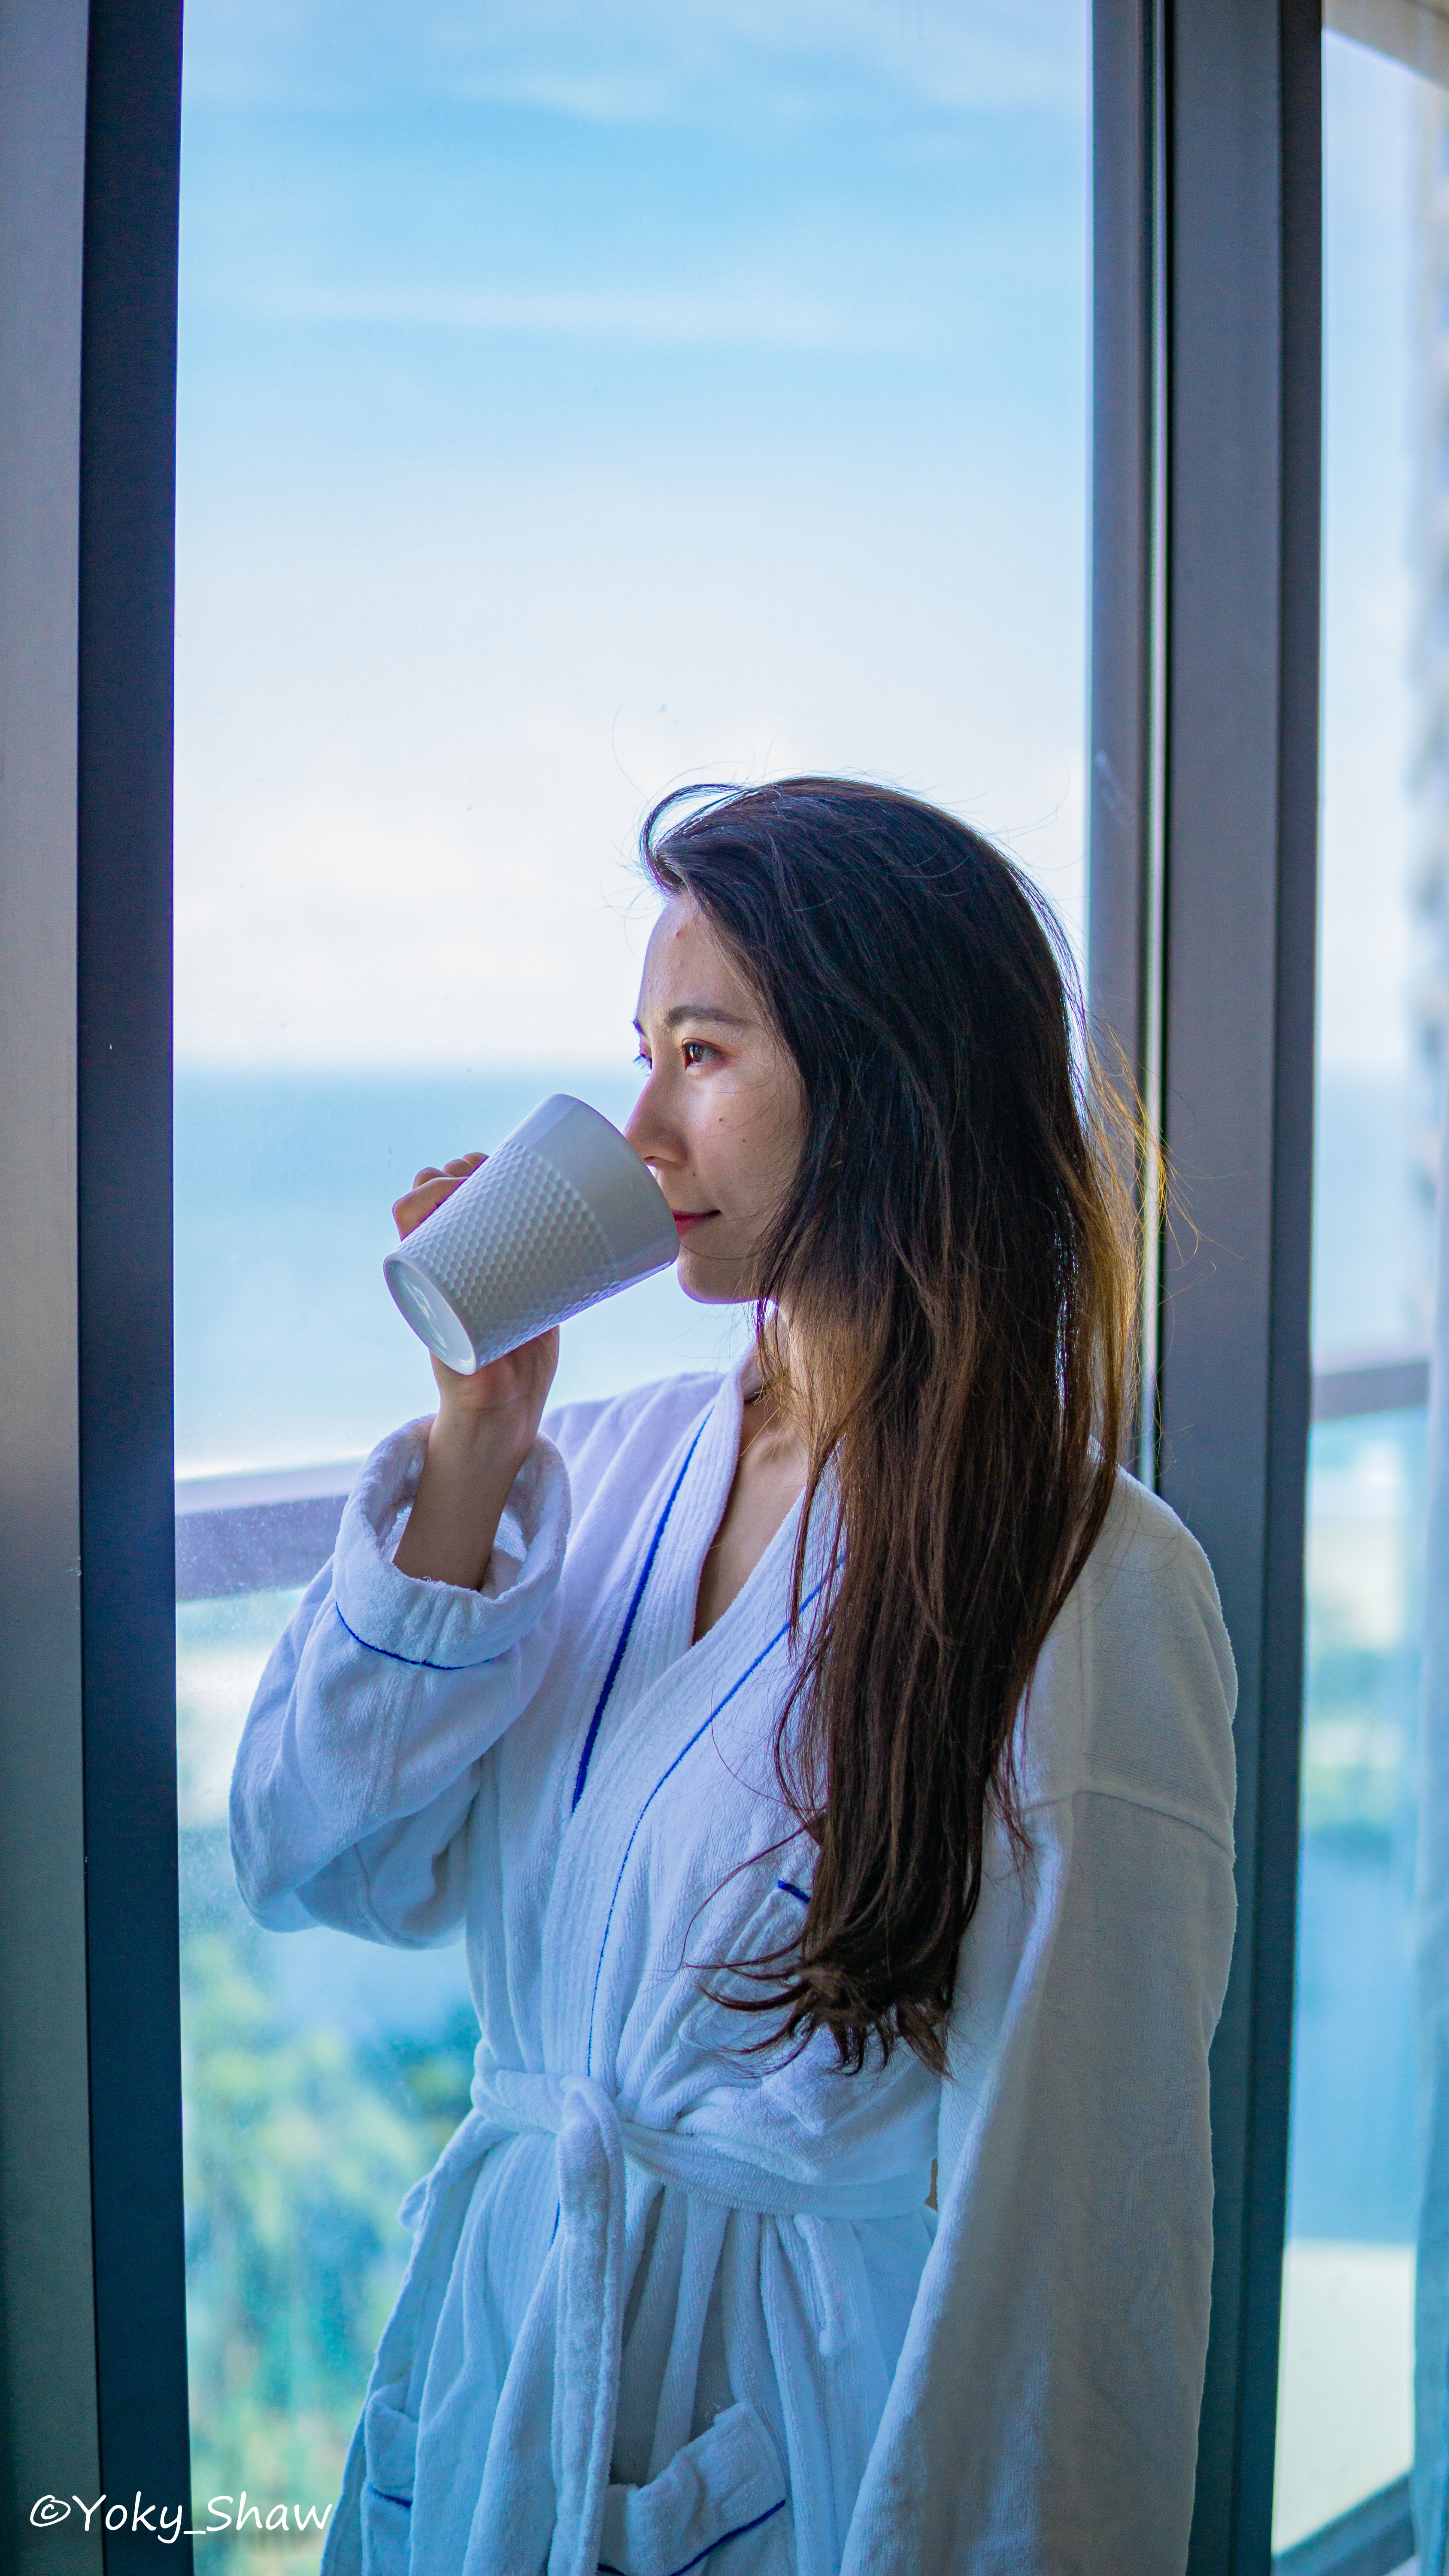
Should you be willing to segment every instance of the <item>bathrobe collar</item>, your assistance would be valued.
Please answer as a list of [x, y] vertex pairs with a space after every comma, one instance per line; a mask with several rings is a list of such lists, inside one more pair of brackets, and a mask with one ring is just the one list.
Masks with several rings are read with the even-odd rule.
[[[720, 1699], [790, 1614], [790, 1579], [802, 1505], [794, 1503], [737, 1596], [701, 1640], [691, 1642], [701, 1569], [724, 1512], [737, 1465], [744, 1396], [759, 1376], [752, 1348], [721, 1381], [705, 1414], [686, 1430], [658, 1483], [655, 1507], [641, 1522], [638, 1564], [640, 1577], [652, 1545], [653, 1557], [591, 1750], [581, 1804], [587, 1804], [603, 1763], [613, 1770], [611, 1754], [664, 1682], [691, 1707], [700, 1697]], [[825, 1570], [834, 1480], [827, 1478], [812, 1518], [803, 1593], [810, 1594]], [[606, 1677], [627, 1616], [633, 1585], [617, 1605], [609, 1638], [600, 1640], [599, 1676]]]

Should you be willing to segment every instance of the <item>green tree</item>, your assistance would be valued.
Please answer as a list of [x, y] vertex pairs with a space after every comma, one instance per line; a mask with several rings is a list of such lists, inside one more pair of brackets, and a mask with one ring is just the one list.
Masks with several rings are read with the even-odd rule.
[[[194, 1925], [183, 1942], [184, 2119], [194, 2519], [204, 2525], [208, 2496], [323, 2505], [334, 2499], [379, 2332], [395, 2295], [409, 2241], [395, 2214], [403, 2193], [430, 2164], [465, 2107], [475, 2027], [462, 2015], [432, 2044], [363, 2048], [335, 2028], [285, 2028], [277, 2013], [258, 1932], [232, 1903], [189, 1909]], [[287, 2576], [316, 2566], [318, 2539], [252, 2533], [208, 2539], [205, 2563], [220, 2576], [254, 2567]]]

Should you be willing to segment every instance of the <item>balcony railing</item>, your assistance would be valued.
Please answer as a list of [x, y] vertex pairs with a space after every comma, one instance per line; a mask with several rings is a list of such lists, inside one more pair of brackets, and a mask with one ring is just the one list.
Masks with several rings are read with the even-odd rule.
[[178, 1479], [176, 1487], [176, 1593], [178, 1601], [210, 1599], [307, 1584], [332, 1552], [346, 1496], [362, 1462], [356, 1458], [320, 1466]]
[[[306, 1584], [326, 1560], [334, 1544], [343, 1504], [361, 1461], [353, 1459], [320, 1466], [178, 1480], [176, 1491], [177, 1597], [189, 1601]], [[1314, 1372], [1313, 1417], [1316, 1422], [1338, 1421], [1380, 1413], [1423, 1410], [1428, 1400], [1429, 1362], [1425, 1351], [1406, 1349], [1347, 1355]]]
[[1272, 2560], [1272, 2576], [1416, 2576], [1418, 2561], [1413, 2555], [1414, 2537], [1407, 2477], [1365, 2500], [1338, 2519]]

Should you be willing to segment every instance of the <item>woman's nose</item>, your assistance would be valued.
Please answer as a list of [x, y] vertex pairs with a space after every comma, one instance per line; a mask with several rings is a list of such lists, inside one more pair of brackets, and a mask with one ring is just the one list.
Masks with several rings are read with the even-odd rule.
[[656, 1077], [652, 1076], [645, 1084], [623, 1129], [626, 1139], [643, 1160], [651, 1163], [671, 1160], [669, 1132], [660, 1114], [656, 1088]]

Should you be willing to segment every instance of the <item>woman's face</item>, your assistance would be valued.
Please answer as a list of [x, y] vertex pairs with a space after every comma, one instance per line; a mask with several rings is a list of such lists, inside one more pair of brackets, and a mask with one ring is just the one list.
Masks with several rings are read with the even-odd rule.
[[764, 1023], [756, 998], [692, 899], [676, 895], [667, 902], [653, 930], [646, 953], [636, 1022], [648, 1078], [624, 1132], [653, 1173], [676, 1216], [680, 1240], [678, 1275], [686, 1294], [701, 1302], [742, 1302], [755, 1295], [755, 1255], [797, 1167], [804, 1133], [804, 1092], [792, 1059]]

